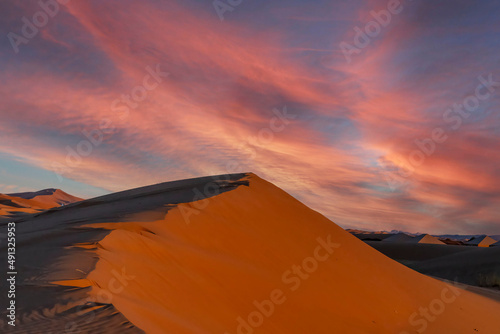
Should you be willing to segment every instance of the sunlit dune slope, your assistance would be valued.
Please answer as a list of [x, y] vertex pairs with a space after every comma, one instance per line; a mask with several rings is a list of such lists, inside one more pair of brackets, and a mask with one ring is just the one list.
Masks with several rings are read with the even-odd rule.
[[[500, 328], [500, 304], [419, 274], [389, 259], [363, 243], [318, 213], [310, 209], [278, 188], [250, 173], [246, 178], [250, 184], [198, 202], [181, 204], [168, 211], [164, 218], [151, 221], [140, 220], [118, 224], [112, 222], [86, 225], [112, 230], [100, 243], [96, 251], [99, 258], [95, 268], [88, 276], [87, 281], [63, 282], [59, 284], [92, 287], [91, 294], [108, 300], [133, 324], [148, 333], [364, 333], [414, 333], [425, 328], [430, 333], [496, 333]], [[111, 272], [121, 272], [126, 278], [120, 287]], [[419, 312], [431, 306], [438, 316], [431, 313], [427, 319]]]

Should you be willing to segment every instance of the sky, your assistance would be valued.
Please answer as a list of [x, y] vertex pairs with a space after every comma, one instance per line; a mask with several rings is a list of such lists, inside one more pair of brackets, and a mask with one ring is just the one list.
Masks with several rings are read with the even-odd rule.
[[302, 0], [181, 0], [68, 0], [16, 1], [0, 1], [0, 193], [59, 188], [77, 196], [87, 198], [149, 184], [201, 176], [251, 171], [276, 185], [345, 228], [437, 233], [500, 234], [500, 38], [500, 2], [451, 0], [420, 1]]

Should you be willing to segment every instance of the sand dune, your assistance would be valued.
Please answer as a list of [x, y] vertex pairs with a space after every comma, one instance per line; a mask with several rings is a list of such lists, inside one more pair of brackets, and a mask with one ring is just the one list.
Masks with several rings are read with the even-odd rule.
[[471, 248], [471, 250], [467, 251], [440, 257], [412, 265], [413, 268], [423, 273], [447, 279], [455, 279], [463, 283], [473, 285], [488, 287], [493, 287], [500, 288], [500, 247], [492, 247], [488, 248], [478, 247], [458, 246], [456, 247]]
[[398, 233], [382, 240], [382, 241], [387, 242], [397, 242], [395, 243], [404, 242], [408, 242], [414, 239], [415, 238], [411, 236], [404, 233]]
[[8, 196], [16, 197], [25, 199], [35, 201], [39, 203], [45, 203], [51, 207], [55, 207], [69, 204], [77, 202], [84, 200], [83, 199], [71, 195], [59, 189], [45, 189], [40, 191], [34, 192], [26, 192], [22, 193], [8, 194]]
[[[253, 174], [235, 174], [218, 181], [208, 178], [179, 181], [131, 190], [56, 208], [18, 220], [20, 262], [24, 267], [19, 288], [19, 321], [13, 333], [38, 333], [36, 327], [59, 334], [69, 325], [88, 333], [271, 333], [275, 334], [334, 333], [397, 333], [497, 333], [500, 327], [500, 303], [418, 273], [388, 258], [278, 188]], [[0, 327], [4, 332], [8, 326], [3, 322]]]
[[414, 269], [422, 273], [435, 277], [452, 280], [474, 286], [500, 288], [500, 248], [496, 247], [485, 248], [481, 247], [474, 247], [463, 245], [446, 245], [403, 243], [391, 243], [371, 241], [367, 241], [366, 243], [389, 257]]
[[34, 200], [27, 199], [6, 195], [0, 194], [0, 216], [6, 217], [15, 215], [21, 213], [33, 213], [43, 211], [49, 209], [54, 206]]
[[82, 201], [82, 199], [68, 194], [59, 189], [46, 189], [38, 192], [32, 192], [8, 194], [0, 194], [0, 217], [13, 217], [20, 214], [41, 212], [59, 206]]
[[480, 237], [474, 238], [465, 243], [467, 245], [481, 247], [489, 247], [497, 242], [496, 240], [488, 236], [485, 235]]
[[413, 243], [426, 244], [439, 244], [443, 245], [444, 243], [437, 238], [428, 234], [423, 234], [418, 236], [417, 236], [409, 240], [409, 242]]
[[454, 254], [471, 251], [476, 249], [471, 247], [454, 245], [427, 244], [423, 244], [403, 242], [387, 242], [367, 241], [366, 243], [392, 259], [402, 262], [424, 261]]

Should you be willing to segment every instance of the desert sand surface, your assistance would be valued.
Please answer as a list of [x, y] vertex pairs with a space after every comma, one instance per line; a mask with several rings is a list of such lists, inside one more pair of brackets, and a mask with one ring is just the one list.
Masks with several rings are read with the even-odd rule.
[[456, 280], [463, 283], [473, 285], [484, 287], [492, 287], [500, 290], [500, 247], [494, 247], [487, 248], [479, 247], [472, 247], [472, 249], [464, 253], [452, 254], [446, 256], [438, 257], [428, 261], [414, 263], [411, 267], [420, 272], [430, 275], [451, 280]]
[[372, 241], [365, 242], [387, 256], [424, 274], [444, 279], [451, 280], [469, 285], [482, 287], [495, 288], [500, 290], [500, 247], [476, 247], [461, 245], [444, 245], [422, 244], [400, 243], [391, 243]]
[[480, 287], [472, 285], [470, 285], [458, 282], [456, 280], [452, 281], [436, 277], [435, 278], [447, 283], [452, 284], [465, 290], [467, 290], [486, 297], [500, 302], [500, 289], [490, 288]]
[[18, 297], [18, 321], [14, 330], [0, 321], [0, 331], [10, 333], [62, 333], [69, 332], [96, 333], [271, 333], [275, 334], [334, 333], [406, 334], [411, 333], [498, 333], [500, 329], [500, 302], [416, 272], [382, 254], [272, 184], [251, 173], [177, 181], [132, 190], [53, 208], [44, 212], [17, 218], [19, 278]]
[[421, 261], [428, 260], [448, 255], [471, 251], [472, 251], [476, 248], [465, 246], [438, 244], [423, 244], [403, 242], [388, 242], [366, 241], [366, 243], [382, 253], [395, 260], [400, 261]]

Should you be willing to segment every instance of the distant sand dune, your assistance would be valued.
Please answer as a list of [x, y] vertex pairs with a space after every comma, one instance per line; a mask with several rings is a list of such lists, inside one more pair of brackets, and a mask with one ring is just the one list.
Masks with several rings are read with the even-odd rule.
[[70, 195], [59, 189], [47, 189], [37, 192], [20, 193], [10, 194], [0, 194], [0, 218], [5, 217], [3, 218], [14, 217], [23, 214], [29, 214], [44, 211], [56, 207], [82, 201], [83, 199]]

